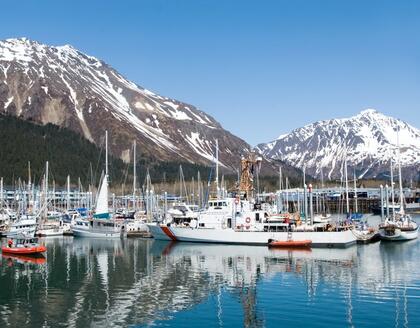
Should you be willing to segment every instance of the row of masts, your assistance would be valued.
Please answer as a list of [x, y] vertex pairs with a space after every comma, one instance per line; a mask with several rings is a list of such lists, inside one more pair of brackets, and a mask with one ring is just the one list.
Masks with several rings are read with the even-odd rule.
[[[195, 191], [195, 181], [192, 177], [192, 192], [188, 193], [182, 169], [180, 165], [180, 187], [179, 200], [196, 203], [196, 196], [199, 205], [202, 206], [206, 203], [204, 192], [204, 187], [201, 182], [200, 172], [198, 170], [197, 181], [197, 194]], [[42, 198], [42, 203], [46, 204], [43, 208], [44, 213], [41, 214], [46, 217], [48, 208], [47, 204], [50, 200], [55, 208], [55, 201], [57, 200], [55, 188], [55, 183], [53, 180], [53, 191], [49, 190], [49, 163], [47, 160], [44, 174], [41, 185], [37, 194]], [[19, 207], [31, 207], [34, 202], [35, 196], [35, 185], [31, 181], [31, 169], [29, 161], [28, 166], [28, 179], [27, 190], [23, 191], [21, 187], [18, 186], [17, 199], [25, 200], [26, 205], [19, 201]], [[216, 198], [226, 197], [226, 186], [223, 175], [221, 183], [219, 183], [219, 173], [218, 142], [216, 139], [216, 154], [215, 158], [216, 174]], [[127, 203], [131, 203], [133, 209], [136, 210], [138, 206], [137, 188], [136, 155], [136, 140], [133, 143], [133, 182], [132, 199]], [[81, 192], [81, 184], [79, 177], [78, 206], [85, 206], [92, 209], [93, 203], [93, 188], [89, 185], [89, 192], [85, 193]], [[143, 199], [146, 208], [151, 208], [153, 201], [150, 200], [154, 197], [151, 196], [155, 194], [149, 172], [147, 172], [146, 179], [146, 186]], [[109, 180], [108, 161], [108, 133], [106, 130], [105, 139], [105, 174], [103, 177], [107, 185]], [[70, 210], [75, 204], [71, 204], [70, 176], [67, 176], [66, 211]], [[5, 204], [4, 199], [4, 191], [3, 178], [0, 179], [0, 204], [2, 208]], [[112, 195], [114, 205], [116, 199], [115, 194]], [[59, 197], [61, 205], [62, 205], [62, 197]], [[168, 194], [165, 191], [165, 201]], [[127, 207], [131, 204], [121, 204]]]

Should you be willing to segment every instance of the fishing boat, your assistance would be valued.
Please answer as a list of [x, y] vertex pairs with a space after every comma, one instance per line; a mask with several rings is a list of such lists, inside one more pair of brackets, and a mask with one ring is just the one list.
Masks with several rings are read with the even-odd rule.
[[60, 220], [60, 222], [53, 221], [51, 222], [46, 222], [39, 226], [37, 230], [36, 231], [36, 236], [42, 237], [63, 236], [64, 228], [63, 224]]
[[13, 238], [23, 234], [24, 235], [29, 235], [34, 236], [37, 226], [37, 220], [36, 216], [32, 215], [21, 215], [17, 221], [11, 224], [9, 229], [6, 233], [6, 237], [9, 238]]
[[72, 226], [73, 235], [76, 237], [105, 238], [120, 238], [125, 236], [126, 234], [125, 220], [114, 220], [109, 210], [108, 203], [108, 152], [107, 148], [108, 142], [108, 134], [106, 131], [105, 145], [106, 143], [105, 170], [105, 174], [103, 177], [96, 204], [95, 214], [91, 217], [87, 219], [77, 219]]
[[6, 208], [0, 208], [0, 237], [1, 237], [6, 234], [9, 229], [9, 226], [13, 220], [10, 214], [9, 215], [9, 210]]
[[38, 244], [38, 238], [30, 237], [24, 236], [26, 235], [21, 235], [21, 236], [14, 238], [9, 239], [6, 246], [2, 246], [2, 253], [12, 254], [19, 255], [31, 255], [40, 254], [46, 251], [46, 246]]

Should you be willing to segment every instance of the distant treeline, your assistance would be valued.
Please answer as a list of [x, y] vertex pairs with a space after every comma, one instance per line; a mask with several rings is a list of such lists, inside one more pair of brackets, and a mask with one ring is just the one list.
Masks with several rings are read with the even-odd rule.
[[[32, 181], [39, 185], [45, 172], [45, 162], [49, 161], [49, 182], [55, 181], [57, 186], [65, 186], [67, 175], [71, 175], [71, 185], [77, 185], [79, 177], [83, 186], [87, 187], [90, 183], [97, 185], [104, 167], [105, 158], [105, 151], [78, 134], [68, 129], [59, 127], [52, 124], [40, 125], [11, 116], [0, 115], [0, 177], [4, 177], [4, 184], [16, 186], [19, 181], [28, 181], [28, 163], [30, 161]], [[169, 162], [162, 162], [155, 159], [147, 158], [140, 154], [137, 160], [137, 178], [140, 186], [143, 182], [148, 169], [153, 182], [172, 182], [179, 178], [179, 168], [181, 164], [186, 178], [197, 176], [197, 171], [200, 171], [203, 181], [207, 181], [210, 171], [209, 167], [189, 163]], [[131, 184], [133, 177], [133, 171], [132, 164], [127, 164], [117, 157], [109, 156], [109, 172], [112, 185]]]

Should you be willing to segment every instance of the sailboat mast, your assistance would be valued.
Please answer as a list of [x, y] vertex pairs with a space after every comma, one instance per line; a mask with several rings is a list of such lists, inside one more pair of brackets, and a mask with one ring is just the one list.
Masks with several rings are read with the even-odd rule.
[[134, 139], [133, 148], [133, 209], [136, 210], [136, 142]]
[[218, 139], [216, 139], [216, 187], [217, 199], [219, 199], [219, 152]]
[[108, 177], [108, 131], [105, 131], [105, 151], [106, 149], [105, 156], [105, 170], [106, 180]]
[[50, 162], [46, 161], [46, 165], [45, 182], [45, 205], [44, 203], [45, 209], [45, 218], [47, 218], [48, 210], [48, 183], [49, 167], [49, 163]]
[[358, 199], [357, 194], [357, 185], [356, 174], [354, 171], [354, 192], [355, 208], [355, 213], [358, 213], [358, 202], [357, 197]]
[[392, 160], [391, 158], [390, 168], [391, 172], [390, 177], [391, 175], [391, 192], [392, 206], [393, 216], [395, 219], [395, 206], [394, 189], [394, 178], [393, 173], [394, 169], [393, 168]]
[[4, 207], [3, 206], [3, 177], [1, 177], [0, 180], [0, 208]]
[[400, 214], [403, 215], [404, 215], [404, 208], [403, 203], [404, 199], [402, 183], [401, 161], [400, 147], [399, 140], [399, 131], [397, 134], [398, 158], [398, 168], [399, 180], [400, 198]]
[[344, 169], [345, 173], [345, 186], [346, 202], [346, 206], [347, 214], [350, 213], [349, 200], [349, 193], [348, 180], [347, 163], [347, 158], [345, 158], [345, 165]]
[[70, 175], [68, 175], [67, 178], [67, 211], [71, 210], [70, 209]]
[[26, 198], [28, 203], [27, 207], [30, 213], [32, 210], [32, 201], [33, 199], [31, 183], [31, 174], [30, 161], [28, 161], [28, 179], [27, 192], [27, 196]]
[[197, 186], [198, 192], [197, 190], [198, 198], [198, 204], [201, 209], [202, 206], [202, 197], [201, 192], [202, 194], [201, 187], [201, 180], [200, 171], [198, 171], [197, 174]]
[[282, 187], [282, 169], [280, 165], [279, 170], [279, 190], [281, 193]]

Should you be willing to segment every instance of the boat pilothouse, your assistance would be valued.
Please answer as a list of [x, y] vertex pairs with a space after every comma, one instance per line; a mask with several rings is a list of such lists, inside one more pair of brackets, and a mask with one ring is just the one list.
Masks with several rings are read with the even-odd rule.
[[213, 229], [217, 229], [232, 228], [232, 220], [234, 213], [234, 199], [215, 199], [208, 201], [208, 205], [206, 209], [198, 213], [197, 219], [191, 220], [190, 227], [195, 228]]
[[180, 203], [179, 204], [175, 204], [172, 208], [168, 210], [168, 213], [170, 217], [175, 224], [181, 224], [188, 225], [190, 224], [192, 220], [197, 220], [199, 213], [199, 207], [200, 206], [192, 204]]

